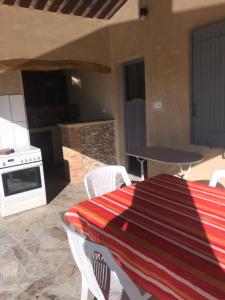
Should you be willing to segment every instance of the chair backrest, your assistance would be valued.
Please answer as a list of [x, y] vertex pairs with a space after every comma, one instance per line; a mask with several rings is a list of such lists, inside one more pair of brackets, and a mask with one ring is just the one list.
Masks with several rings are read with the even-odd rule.
[[210, 181], [209, 186], [214, 187], [216, 187], [217, 183], [220, 177], [221, 178], [225, 178], [225, 170], [217, 170], [215, 171], [214, 171]]
[[[62, 215], [62, 225], [67, 233], [69, 244], [75, 261], [81, 273], [82, 280], [91, 292], [98, 300], [114, 299], [129, 300], [127, 299], [136, 300], [142, 300], [149, 299], [151, 295], [145, 292], [143, 296], [137, 287], [115, 261], [109, 250], [105, 247], [89, 240], [69, 227]], [[111, 291], [111, 285], [113, 285], [114, 291]], [[114, 297], [110, 297], [111, 294]]]
[[130, 185], [131, 183], [125, 168], [122, 166], [103, 166], [105, 167], [100, 167], [93, 170], [84, 175], [84, 182], [85, 186], [89, 199], [91, 199], [91, 196], [89, 188], [89, 183], [92, 186], [94, 193], [95, 196], [100, 196], [104, 194], [114, 190], [117, 188], [116, 183], [116, 178], [119, 173], [122, 177], [126, 185]]

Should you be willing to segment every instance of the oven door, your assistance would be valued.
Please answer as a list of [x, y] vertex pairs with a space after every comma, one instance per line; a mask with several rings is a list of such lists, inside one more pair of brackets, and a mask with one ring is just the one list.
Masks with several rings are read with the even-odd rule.
[[29, 191], [39, 190], [43, 188], [45, 188], [44, 187], [43, 169], [42, 162], [38, 162], [36, 163], [31, 163], [27, 165], [17, 166], [16, 166], [1, 170], [1, 176], [3, 192], [4, 197], [7, 197], [20, 194], [25, 193]]

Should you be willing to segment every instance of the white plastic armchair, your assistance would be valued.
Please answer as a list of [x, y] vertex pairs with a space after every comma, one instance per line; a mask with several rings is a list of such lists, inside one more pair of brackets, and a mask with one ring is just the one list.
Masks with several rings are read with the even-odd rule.
[[122, 177], [126, 185], [130, 185], [132, 183], [131, 182], [126, 171], [125, 167], [121, 166], [103, 166], [105, 167], [100, 167], [93, 170], [84, 175], [84, 183], [89, 199], [91, 199], [91, 196], [89, 188], [89, 183], [90, 183], [93, 189], [95, 197], [96, 196], [100, 196], [104, 194], [112, 191], [116, 189], [117, 188], [116, 183], [116, 178], [119, 173]]
[[134, 284], [123, 270], [119, 266], [115, 261], [109, 250], [105, 247], [89, 240], [69, 227], [62, 216], [62, 225], [67, 233], [69, 244], [75, 261], [81, 273], [82, 283], [81, 300], [88, 300], [88, 290], [92, 293], [94, 297], [100, 300], [146, 300], [151, 298], [151, 294], [144, 292], [143, 294], [140, 289]]
[[212, 177], [210, 181], [209, 186], [214, 187], [216, 187], [217, 183], [220, 177], [221, 178], [225, 178], [225, 170], [216, 170], [215, 172], [214, 170]]

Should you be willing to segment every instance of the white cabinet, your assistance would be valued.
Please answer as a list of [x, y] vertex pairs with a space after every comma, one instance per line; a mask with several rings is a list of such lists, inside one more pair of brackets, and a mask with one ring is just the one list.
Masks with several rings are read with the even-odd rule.
[[3, 95], [1, 96], [0, 97], [0, 123], [7, 123], [12, 121], [12, 117], [10, 105], [9, 96], [7, 95]]
[[25, 106], [24, 99], [22, 95], [10, 95], [9, 98], [10, 98], [10, 102], [12, 117], [12, 121], [15, 122], [25, 122], [26, 120]]
[[30, 144], [29, 141], [29, 135], [28, 131], [27, 124], [26, 122], [18, 122], [13, 124], [13, 128], [15, 144], [15, 148], [18, 149], [20, 147], [25, 146]]
[[0, 140], [1, 148], [14, 148], [15, 146], [14, 136], [13, 131], [13, 124], [11, 123], [1, 123], [0, 126]]

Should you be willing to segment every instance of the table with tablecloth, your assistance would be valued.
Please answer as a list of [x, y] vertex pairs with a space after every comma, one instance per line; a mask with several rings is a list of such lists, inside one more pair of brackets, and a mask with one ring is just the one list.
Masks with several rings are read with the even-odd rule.
[[66, 220], [72, 227], [86, 235], [90, 239], [108, 247], [118, 263], [135, 283], [159, 299], [225, 299], [225, 193], [223, 189], [214, 188], [195, 182], [188, 181], [166, 174], [161, 175], [118, 189], [105, 195], [81, 202], [68, 210], [65, 215]]

